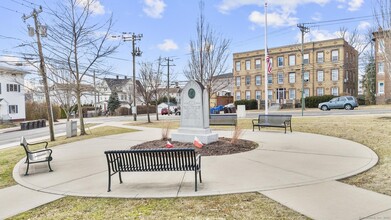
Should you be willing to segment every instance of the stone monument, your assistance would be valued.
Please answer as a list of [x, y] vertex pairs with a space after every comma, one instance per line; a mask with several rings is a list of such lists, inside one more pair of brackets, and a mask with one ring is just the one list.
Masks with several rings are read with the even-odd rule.
[[212, 132], [209, 126], [209, 114], [208, 95], [207, 91], [202, 84], [196, 81], [189, 81], [183, 89], [181, 95], [181, 111], [180, 126], [178, 130], [178, 133], [174, 133], [171, 135], [172, 141], [187, 142], [193, 142], [196, 136], [203, 144], [207, 144], [218, 141], [218, 134]]

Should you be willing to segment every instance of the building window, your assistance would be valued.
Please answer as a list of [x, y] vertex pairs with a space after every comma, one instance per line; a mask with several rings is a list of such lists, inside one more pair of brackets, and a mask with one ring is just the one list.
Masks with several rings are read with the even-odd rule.
[[324, 89], [322, 88], [317, 88], [317, 96], [323, 96], [324, 94]]
[[252, 93], [248, 90], [245, 91], [245, 96], [246, 100], [250, 100], [251, 96], [249, 95]]
[[332, 57], [331, 58], [332, 62], [335, 62], [339, 60], [339, 51], [337, 50], [333, 50], [331, 53]]
[[16, 84], [7, 84], [7, 92], [20, 92], [20, 85]]
[[260, 84], [261, 86], [261, 77], [262, 76], [259, 75], [255, 76], [255, 85], [259, 86]]
[[241, 70], [241, 66], [240, 61], [237, 61], [235, 64], [235, 69], [236, 71], [240, 71]]
[[239, 87], [241, 83], [241, 77], [239, 76], [237, 77], [236, 78], [236, 86]]
[[322, 52], [318, 52], [317, 55], [317, 62], [319, 63], [323, 63], [324, 61], [324, 53]]
[[324, 77], [323, 72], [322, 70], [318, 70], [317, 73], [317, 81], [320, 82], [324, 81]]
[[282, 57], [277, 57], [277, 65], [278, 67], [282, 67], [284, 64], [284, 58]]
[[338, 87], [332, 87], [331, 90], [331, 95], [335, 96], [339, 96], [339, 94]]
[[383, 62], [379, 62], [378, 65], [378, 72], [379, 74], [383, 74], [384, 72], [384, 63]]
[[295, 72], [290, 72], [289, 75], [289, 83], [295, 83]]
[[271, 100], [273, 99], [273, 90], [270, 90], [269, 88], [268, 93], [268, 99]]
[[255, 69], [261, 69], [261, 59], [256, 59], [255, 62]]
[[246, 76], [245, 80], [246, 78], [245, 82], [246, 86], [250, 85], [251, 83], [251, 76]]
[[283, 84], [284, 82], [284, 76], [283, 72], [278, 72], [277, 75], [277, 80], [278, 84]]
[[310, 90], [307, 88], [305, 88], [304, 91], [304, 98], [309, 97], [310, 93]]
[[255, 92], [255, 96], [256, 100], [261, 100], [261, 91], [257, 90]]
[[9, 105], [9, 114], [17, 114], [18, 112], [18, 105]]
[[236, 100], [241, 100], [241, 92], [240, 91], [236, 91]]
[[331, 72], [331, 80], [334, 81], [338, 81], [339, 77], [339, 73], [338, 69], [332, 69]]
[[384, 94], [384, 82], [379, 82], [378, 85], [378, 93], [380, 94]]
[[309, 64], [309, 54], [303, 54], [303, 63], [305, 64]]
[[309, 82], [310, 78], [310, 75], [308, 71], [307, 71], [305, 72], [304, 73], [304, 82]]
[[250, 60], [246, 60], [245, 63], [245, 68], [246, 70], [250, 70], [251, 66], [251, 61]]
[[268, 80], [268, 84], [272, 84], [273, 82], [273, 78], [272, 74], [268, 74], [267, 78]]
[[290, 100], [294, 100], [296, 98], [295, 94], [296, 90], [294, 89], [289, 89], [289, 98]]
[[384, 39], [379, 39], [378, 42], [378, 51], [380, 54], [384, 53], [385, 49], [383, 48], [385, 48]]
[[289, 66], [293, 66], [296, 65], [295, 60], [295, 55], [289, 55]]

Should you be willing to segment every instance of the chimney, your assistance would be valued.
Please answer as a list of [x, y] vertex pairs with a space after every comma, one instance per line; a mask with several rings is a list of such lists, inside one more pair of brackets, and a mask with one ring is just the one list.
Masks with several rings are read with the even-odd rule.
[[127, 76], [124, 76], [125, 79], [127, 79]]
[[119, 77], [120, 76], [116, 75], [116, 79], [119, 79]]

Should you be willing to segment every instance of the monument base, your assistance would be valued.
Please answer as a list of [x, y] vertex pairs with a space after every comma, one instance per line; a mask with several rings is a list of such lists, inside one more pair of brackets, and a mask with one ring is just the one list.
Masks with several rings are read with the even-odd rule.
[[189, 128], [179, 128], [177, 133], [173, 133], [171, 136], [171, 140], [174, 141], [182, 142], [193, 143], [195, 137], [197, 137], [203, 144], [207, 144], [215, 142], [218, 140], [218, 134], [216, 133], [212, 133], [210, 128], [205, 129]]

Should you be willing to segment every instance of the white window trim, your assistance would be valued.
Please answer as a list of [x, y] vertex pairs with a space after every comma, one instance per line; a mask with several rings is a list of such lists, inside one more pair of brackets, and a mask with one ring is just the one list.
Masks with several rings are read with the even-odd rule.
[[[261, 85], [261, 78], [263, 78], [259, 75], [258, 74], [255, 78], [255, 85], [257, 86]], [[258, 79], [260, 80], [257, 80]], [[258, 84], [258, 82], [259, 82], [259, 83]]]
[[[384, 81], [379, 81], [378, 84], [378, 94], [384, 94], [385, 90], [384, 92], [384, 88], [385, 86]], [[383, 84], [383, 86], [380, 86], [380, 84]]]
[[[284, 73], [282, 72], [278, 72], [277, 75], [277, 83], [280, 84], [284, 84]], [[281, 76], [283, 77], [280, 77]]]
[[[295, 66], [296, 64], [296, 56], [294, 55], [289, 55], [288, 62], [289, 60], [289, 66]], [[293, 63], [291, 62], [292, 60], [291, 59], [293, 56]]]
[[[289, 78], [289, 83], [296, 83], [296, 73], [294, 72], [289, 72], [289, 76], [288, 74]], [[291, 75], [293, 75], [293, 78], [291, 78]]]

